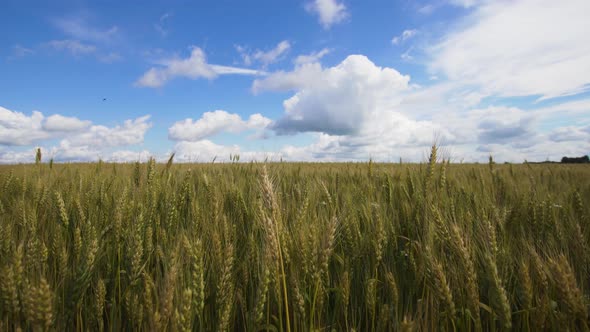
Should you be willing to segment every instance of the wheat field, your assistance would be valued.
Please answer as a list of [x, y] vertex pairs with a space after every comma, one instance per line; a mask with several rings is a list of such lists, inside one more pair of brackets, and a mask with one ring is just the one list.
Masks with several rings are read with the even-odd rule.
[[583, 165], [552, 165], [456, 164], [438, 160], [434, 147], [429, 162], [421, 164], [337, 163], [234, 163], [200, 164], [147, 163], [37, 164], [0, 166], [0, 331], [373, 331], [445, 331], [540, 330], [585, 331], [589, 330], [590, 260], [590, 167]]

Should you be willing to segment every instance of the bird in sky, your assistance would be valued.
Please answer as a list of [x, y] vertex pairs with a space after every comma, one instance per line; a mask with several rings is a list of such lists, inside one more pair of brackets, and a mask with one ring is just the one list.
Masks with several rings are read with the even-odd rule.
[[103, 102], [107, 100], [107, 98], [103, 98], [102, 100]]

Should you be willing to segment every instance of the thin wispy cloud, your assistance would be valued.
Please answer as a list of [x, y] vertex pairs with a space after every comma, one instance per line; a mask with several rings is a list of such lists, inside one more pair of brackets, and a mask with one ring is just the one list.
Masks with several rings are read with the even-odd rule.
[[65, 39], [67, 40], [54, 40], [44, 43], [43, 46], [59, 51], [64, 51], [76, 56], [80, 55], [84, 55], [97, 52], [96, 46], [88, 44], [83, 43], [79, 41], [75, 40]]
[[238, 45], [236, 46], [236, 50], [238, 51], [242, 58], [245, 65], [248, 66], [255, 64], [260, 64], [264, 68], [271, 64], [277, 62], [282, 59], [287, 52], [291, 49], [291, 43], [287, 40], [283, 40], [277, 44], [274, 48], [265, 51], [258, 49], [254, 52], [250, 52], [246, 47]]
[[116, 62], [123, 60], [123, 56], [116, 52], [111, 52], [97, 56], [98, 60], [104, 63], [108, 63], [108, 64]]
[[33, 49], [25, 47], [19, 44], [12, 46], [11, 58], [19, 58], [31, 55], [32, 55], [36, 52]]
[[119, 29], [116, 25], [104, 28], [99, 28], [92, 25], [88, 22], [89, 20], [82, 16], [77, 17], [59, 18], [53, 20], [55, 26], [65, 34], [72, 38], [85, 41], [105, 43], [113, 40], [119, 34]]
[[[429, 65], [431, 72], [445, 74], [448, 79], [461, 82], [467, 85], [477, 85], [484, 91], [506, 97], [513, 96], [539, 96], [545, 98], [577, 94], [590, 89], [590, 75], [580, 75], [590, 71], [590, 25], [586, 13], [590, 11], [590, 2], [583, 0], [574, 0], [562, 2], [558, 5], [551, 1], [526, 0], [509, 2], [490, 2], [481, 5], [465, 18], [458, 28], [451, 30], [437, 43], [429, 49], [432, 59]], [[465, 1], [464, 6], [476, 6], [474, 1]]]
[[413, 50], [413, 47], [409, 47], [405, 52], [400, 55], [400, 58], [405, 61], [410, 61], [414, 59], [414, 56], [411, 54]]
[[412, 38], [418, 34], [420, 32], [416, 29], [408, 29], [403, 31], [400, 35], [396, 36], [391, 40], [392, 44], [397, 45], [406, 41], [407, 40]]
[[332, 50], [328, 48], [325, 48], [319, 51], [310, 53], [311, 54], [300, 55], [295, 58], [294, 63], [297, 65], [304, 65], [304, 64], [317, 62], [332, 51]]
[[166, 28], [167, 24], [166, 22], [171, 18], [173, 14], [168, 12], [159, 17], [158, 23], [154, 24], [154, 29], [159, 33], [161, 37], [167, 37], [169, 31], [167, 27]]
[[111, 25], [97, 24], [100, 20], [87, 12], [61, 17], [51, 19], [51, 23], [61, 34], [63, 38], [56, 38], [39, 44], [41, 48], [64, 52], [77, 57], [92, 55], [98, 62], [109, 64], [119, 61], [123, 58], [119, 50], [115, 49], [121, 40], [121, 36], [119, 27], [115, 25]]
[[186, 78], [194, 80], [200, 78], [209, 79], [213, 79], [221, 75], [262, 75], [265, 73], [257, 70], [219, 65], [213, 65], [208, 63], [204, 52], [201, 48], [192, 46], [189, 58], [182, 58], [176, 57], [159, 60], [159, 66], [151, 68], [146, 72], [136, 81], [135, 85], [141, 87], [148, 87], [152, 88], [161, 87], [171, 80], [178, 78]]

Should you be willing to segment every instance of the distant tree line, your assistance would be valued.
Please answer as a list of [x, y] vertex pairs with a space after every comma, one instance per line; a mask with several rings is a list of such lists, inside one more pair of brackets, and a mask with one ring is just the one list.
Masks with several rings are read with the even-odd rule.
[[565, 157], [565, 156], [561, 159], [561, 163], [590, 163], [590, 159], [588, 155], [584, 155], [586, 156], [578, 157]]

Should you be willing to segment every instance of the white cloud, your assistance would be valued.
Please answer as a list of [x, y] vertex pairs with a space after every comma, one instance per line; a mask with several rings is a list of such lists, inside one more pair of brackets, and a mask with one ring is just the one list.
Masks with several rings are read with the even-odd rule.
[[465, 110], [453, 110], [433, 115], [431, 120], [449, 129], [458, 139], [462, 143], [493, 144], [491, 143], [505, 144], [516, 142], [523, 142], [534, 138], [536, 134], [535, 126], [538, 124], [539, 116], [533, 111], [528, 112], [515, 107], [495, 106], [491, 106], [486, 108], [478, 109], [469, 108]]
[[263, 67], [267, 67], [268, 65], [276, 62], [281, 59], [283, 55], [289, 51], [292, 45], [287, 40], [283, 40], [277, 44], [274, 48], [267, 51], [257, 50], [252, 53], [248, 52], [247, 48], [242, 46], [236, 46], [237, 51], [239, 52], [243, 59], [245, 65], [249, 66], [256, 62], [260, 63]]
[[49, 47], [56, 50], [62, 51], [66, 51], [74, 55], [83, 55], [92, 53], [96, 52], [97, 48], [93, 45], [83, 43], [77, 40], [65, 39], [67, 40], [53, 40], [43, 44], [44, 46]]
[[[477, 89], [470, 87], [466, 87], [456, 82], [442, 81], [436, 81], [433, 85], [425, 86], [412, 85], [412, 90], [405, 94], [400, 106], [402, 109], [409, 110], [409, 114], [417, 118], [425, 119], [426, 118], [434, 118], [443, 120], [452, 116], [478, 107], [482, 100], [488, 96]], [[461, 118], [456, 120], [463, 120]]]
[[113, 40], [117, 35], [119, 30], [117, 26], [113, 26], [107, 29], [99, 29], [91, 26], [86, 17], [74, 17], [70, 18], [64, 18], [56, 19], [53, 21], [56, 26], [66, 34], [76, 39], [88, 41], [105, 43]]
[[121, 60], [122, 56], [117, 52], [112, 50], [106, 51], [101, 49], [112, 46], [121, 39], [118, 26], [112, 26], [109, 28], [99, 28], [95, 27], [90, 24], [90, 17], [87, 15], [80, 15], [74, 17], [60, 18], [52, 20], [53, 25], [63, 32], [68, 38], [53, 40], [40, 44], [41, 47], [48, 48], [59, 51], [67, 52], [75, 56], [90, 55], [94, 55], [99, 62], [108, 63], [112, 63]]
[[418, 13], [425, 15], [429, 15], [438, 7], [433, 4], [426, 4], [426, 5], [419, 7], [417, 11], [418, 11]]
[[239, 114], [232, 114], [222, 110], [217, 110], [212, 112], [205, 112], [200, 119], [195, 121], [189, 118], [175, 123], [169, 129], [169, 138], [173, 140], [182, 141], [198, 141], [222, 132], [239, 133], [248, 130], [263, 130], [271, 123], [270, 119], [266, 118], [260, 114], [252, 114], [247, 120], [243, 120]]
[[[347, 161], [351, 160], [365, 161], [371, 158], [377, 161], [397, 161], [400, 157], [407, 161], [426, 161], [429, 151], [429, 146], [433, 141], [433, 129], [435, 134], [440, 126], [430, 122], [432, 126], [407, 128], [407, 133], [419, 138], [419, 141], [409, 141], [404, 144], [394, 140], [399, 136], [392, 134], [388, 136], [367, 138], [360, 136], [338, 136], [323, 134], [317, 134], [314, 142], [310, 145], [298, 147], [292, 146], [284, 146], [279, 151], [280, 155], [287, 161]], [[504, 141], [499, 143], [474, 141], [468, 142], [457, 142], [443, 138], [441, 147], [444, 154], [455, 162], [463, 161], [468, 162], [485, 162], [490, 154], [499, 162], [508, 161], [512, 162], [553, 160], [558, 161], [564, 156], [579, 156], [587, 154], [590, 149], [590, 141], [587, 137], [581, 141], [579, 136], [574, 140], [555, 141], [544, 135], [535, 133], [533, 138], [522, 142], [517, 139], [513, 142]], [[401, 131], [398, 135], [404, 135]]]
[[46, 117], [39, 111], [34, 111], [28, 116], [20, 112], [12, 111], [6, 108], [0, 107], [0, 145], [10, 145], [21, 146], [33, 144], [35, 142], [43, 140], [61, 137], [65, 135], [78, 132], [90, 126], [90, 121], [83, 121], [73, 117], [68, 117], [57, 114]]
[[93, 125], [87, 130], [79, 134], [67, 138], [66, 140], [70, 146], [93, 146], [102, 148], [122, 146], [135, 145], [143, 142], [145, 133], [151, 128], [152, 124], [149, 122], [150, 116], [146, 115], [132, 120], [125, 120], [123, 125], [117, 125], [113, 127], [108, 127], [100, 125]]
[[70, 140], [62, 140], [59, 145], [51, 148], [47, 150], [46, 156], [54, 158], [55, 161], [66, 161], [75, 162], [92, 161], [105, 158], [103, 154], [102, 149], [98, 149], [87, 145], [80, 145], [70, 144]]
[[208, 64], [206, 58], [205, 53], [200, 48], [192, 46], [190, 57], [183, 59], [175, 57], [159, 61], [160, 66], [151, 68], [135, 82], [137, 86], [154, 88], [162, 86], [174, 78], [181, 77], [192, 79], [204, 78], [209, 79], [213, 79], [220, 75], [229, 74], [252, 75], [260, 75], [264, 73], [255, 70]]
[[263, 76], [267, 74], [265, 71], [248, 69], [246, 68], [233, 67], [229, 66], [217, 65], [209, 65], [216, 75], [244, 75]]
[[428, 15], [432, 14], [432, 13], [445, 5], [449, 5], [457, 7], [460, 7], [464, 9], [469, 10], [473, 8], [486, 2], [490, 2], [490, 0], [441, 0], [443, 1], [434, 2], [417, 7], [417, 12], [424, 15]]
[[412, 38], [418, 34], [418, 30], [416, 29], [407, 29], [409, 30], [404, 30], [400, 35], [393, 38], [391, 42], [396, 45], [401, 43], [407, 40]]
[[309, 83], [311, 83], [317, 78], [321, 76], [323, 69], [319, 63], [307, 63], [290, 72], [281, 71], [275, 72], [262, 79], [258, 79], [253, 82], [252, 87], [253, 93], [257, 94], [264, 91], [285, 91], [294, 90]]
[[274, 48], [266, 52], [260, 51], [255, 52], [252, 57], [256, 60], [261, 62], [264, 66], [275, 62], [286, 52], [291, 48], [290, 44], [287, 40], [283, 40]]
[[27, 145], [31, 144], [35, 141], [49, 138], [51, 135], [43, 130], [43, 121], [44, 117], [42, 113], [37, 111], [32, 112], [31, 116], [28, 116], [22, 113], [13, 111], [0, 107], [0, 145]]
[[532, 146], [520, 149], [516, 149], [509, 145], [495, 144], [480, 146], [478, 152], [482, 152], [482, 154], [491, 154], [495, 159], [499, 161], [503, 160], [517, 162], [523, 162], [524, 160], [533, 161], [543, 161], [547, 160], [556, 161], [560, 161], [563, 156], [576, 157], [588, 154], [590, 147], [590, 142], [579, 142], [575, 144], [571, 142], [556, 142], [545, 139]]
[[[31, 149], [27, 151], [4, 151], [0, 150], [0, 164], [5, 164], [26, 163], [31, 163], [35, 161], [35, 157], [36, 149]], [[46, 151], [42, 151], [42, 154], [45, 154]]]
[[144, 162], [148, 160], [153, 155], [147, 150], [138, 151], [122, 150], [118, 150], [120, 151], [115, 151], [111, 153], [107, 160], [115, 162], [133, 162], [137, 161]]
[[464, 158], [473, 161], [484, 161], [486, 155], [492, 154], [497, 160], [503, 160], [521, 162], [526, 159], [530, 161], [543, 161], [547, 159], [558, 161], [565, 155], [571, 155], [586, 154], [590, 146], [590, 126], [579, 126], [557, 127], [547, 131], [541, 128], [548, 126], [554, 126], [554, 122], [550, 119], [556, 115], [559, 109], [572, 109], [565, 102], [561, 107], [553, 106], [551, 110], [544, 107], [527, 110], [523, 110], [515, 107], [493, 106], [482, 109], [476, 109], [443, 114], [433, 117], [433, 121], [443, 126], [452, 132], [458, 138], [459, 148]]
[[296, 90], [295, 95], [284, 101], [285, 115], [274, 124], [273, 128], [280, 133], [309, 132], [320, 132], [338, 135], [356, 133], [368, 125], [369, 120], [378, 118], [400, 103], [401, 93], [408, 90], [409, 77], [403, 75], [391, 68], [382, 68], [374, 65], [367, 57], [359, 55], [351, 55], [335, 67], [323, 69], [318, 63], [307, 64], [297, 67], [293, 72], [277, 72], [262, 80], [256, 80], [253, 84], [253, 90], [257, 92], [268, 90]]
[[590, 144], [590, 126], [583, 127], [573, 126], [567, 126], [565, 127], [560, 127], [556, 128], [550, 133], [549, 137], [552, 141], [556, 142], [577, 141], [585, 141]]
[[590, 75], [581, 74], [590, 72], [590, 24], [586, 13], [590, 12], [590, 2], [583, 0], [576, 0], [557, 2], [549, 0], [524, 0], [518, 1], [477, 3], [472, 1], [460, 1], [464, 7], [477, 6], [470, 14], [429, 51], [433, 59], [429, 67], [433, 73], [444, 73], [450, 80], [460, 82], [465, 85], [478, 86], [483, 93], [501, 96], [519, 96], [538, 95], [544, 98], [576, 94], [586, 90], [590, 87]]
[[545, 139], [540, 131], [539, 126], [542, 122], [542, 117], [537, 110], [530, 110], [526, 111], [515, 107], [497, 106], [491, 106], [485, 108], [475, 109], [471, 108], [442, 110], [432, 116], [430, 120], [452, 133], [454, 140], [447, 143], [462, 145], [488, 145], [495, 144], [511, 146], [516, 150], [532, 146]]
[[101, 125], [94, 125], [89, 121], [55, 114], [45, 117], [40, 111], [33, 111], [30, 116], [0, 107], [0, 145], [17, 146], [25, 146], [53, 139], [62, 139], [61, 144], [70, 147], [87, 147], [91, 146], [93, 150], [101, 150], [105, 148], [122, 146], [135, 145], [143, 142], [144, 135], [151, 126], [149, 122], [149, 115], [132, 120], [126, 120], [123, 124], [112, 127], [108, 127]]
[[[556, 116], [561, 118], [565, 115], [572, 116], [581, 116], [590, 114], [590, 99], [586, 98], [588, 99], [583, 99], [560, 103], [555, 105], [543, 107], [536, 110], [540, 115], [547, 117]], [[587, 121], [590, 121], [588, 118]]]
[[176, 143], [174, 147], [175, 155], [175, 159], [181, 162], [206, 162], [210, 161], [214, 158], [222, 158], [230, 155], [231, 154], [240, 154], [240, 147], [237, 145], [228, 146], [216, 144], [208, 140], [199, 140], [201, 141], [192, 142], [184, 141]]
[[485, 109], [469, 111], [467, 117], [472, 124], [477, 125], [478, 141], [481, 143], [511, 143], [518, 142], [521, 144], [530, 144], [525, 142], [535, 138], [535, 131], [533, 127], [535, 123], [535, 118], [534, 113], [529, 113], [514, 107], [489, 107]]
[[331, 50], [327, 48], [322, 49], [322, 50], [305, 55], [301, 55], [297, 56], [294, 62], [297, 65], [301, 65], [305, 64], [318, 62], [323, 57], [331, 52]]
[[84, 121], [74, 117], [67, 117], [57, 114], [50, 116], [46, 118], [42, 128], [50, 132], [70, 132], [79, 131], [89, 127], [91, 123], [90, 121]]
[[256, 93], [267, 91], [294, 91], [293, 95], [283, 102], [284, 115], [268, 127], [280, 134], [293, 134], [309, 132], [315, 137], [315, 142], [306, 146], [285, 146], [278, 151], [285, 160], [366, 160], [370, 158], [378, 160], [396, 160], [400, 157], [415, 161], [425, 160], [428, 147], [436, 137], [449, 148], [453, 160], [485, 161], [491, 152], [499, 160], [517, 161], [530, 160], [560, 159], [565, 152], [573, 155], [587, 149], [590, 143], [585, 137], [590, 126], [580, 127], [566, 138], [559, 133], [567, 131], [561, 128], [552, 134], [545, 133], [542, 128], [553, 127], [551, 119], [564, 113], [581, 116], [590, 109], [590, 100], [571, 101], [557, 105], [527, 110], [505, 106], [475, 107], [488, 95], [477, 89], [468, 87], [458, 82], [442, 82], [429, 87], [422, 87], [410, 84], [409, 78], [390, 68], [379, 67], [364, 56], [352, 55], [334, 67], [324, 68], [318, 63], [307, 63], [297, 66], [291, 71], [278, 71], [253, 83], [252, 90]]
[[[56, 162], [95, 162], [101, 159], [105, 161], [118, 162], [131, 162], [140, 161], [144, 162], [150, 158], [151, 154], [148, 150], [135, 151], [127, 150], [116, 150], [111, 152], [107, 151], [99, 150], [89, 146], [70, 146], [66, 142], [62, 142], [57, 146], [46, 148], [41, 147], [43, 157], [42, 161], [46, 162], [52, 159]], [[36, 148], [32, 148], [22, 151], [0, 151], [0, 164], [31, 163], [35, 161]]]
[[230, 155], [240, 155], [240, 160], [245, 162], [253, 160], [258, 161], [271, 160], [276, 161], [280, 160], [282, 154], [278, 152], [250, 151], [244, 151], [237, 145], [222, 145], [216, 144], [208, 140], [199, 140], [201, 141], [191, 142], [185, 141], [179, 142], [174, 146], [175, 156], [175, 160], [179, 162], [210, 162], [214, 159], [221, 162], [228, 161]]
[[430, 120], [416, 120], [411, 117], [412, 109], [403, 105], [403, 100], [415, 89], [409, 83], [410, 78], [401, 74], [392, 68], [377, 66], [366, 57], [361, 55], [351, 55], [335, 67], [323, 68], [319, 63], [309, 63], [298, 66], [291, 72], [277, 72], [253, 83], [254, 92], [271, 91], [295, 91], [294, 95], [283, 102], [284, 116], [269, 126], [279, 134], [294, 134], [304, 132], [315, 132], [316, 142], [306, 147], [285, 147], [280, 151], [287, 160], [311, 159], [330, 160], [356, 160], [372, 158], [383, 160], [392, 160], [402, 155], [416, 157], [424, 152], [419, 148], [429, 146], [433, 140], [433, 135], [437, 134], [449, 142], [458, 140], [454, 134]]
[[[401, 157], [406, 161], [424, 161], [427, 157], [429, 146], [437, 137], [446, 152], [445, 156], [457, 161], [474, 162], [485, 162], [491, 153], [497, 161], [521, 162], [526, 159], [530, 161], [554, 160], [558, 161], [565, 155], [575, 156], [586, 154], [590, 146], [586, 133], [590, 134], [590, 123], [574, 128], [561, 129], [545, 132], [543, 128], [564, 114], [582, 116], [590, 110], [590, 99], [566, 102], [556, 105], [527, 110], [505, 106], [475, 107], [483, 96], [476, 90], [469, 90], [459, 85], [447, 82], [424, 88], [406, 83], [397, 88], [378, 83], [388, 75], [367, 59], [360, 57], [354, 66], [340, 64], [334, 67], [322, 68], [318, 63], [298, 66], [291, 72], [278, 72], [253, 84], [256, 92], [269, 91], [294, 91], [294, 97], [303, 90], [315, 92], [311, 95], [304, 95], [304, 99], [314, 99], [313, 108], [299, 99], [291, 106], [301, 114], [299, 121], [315, 119], [317, 123], [290, 127], [291, 133], [309, 131], [314, 140], [311, 144], [303, 146], [286, 145], [270, 152], [244, 151], [237, 145], [224, 146], [208, 141], [184, 142], [176, 147], [183, 147], [187, 161], [209, 161], [217, 155], [218, 159], [230, 154], [240, 154], [243, 161], [245, 155], [261, 161], [269, 155], [289, 161], [327, 161], [362, 160], [396, 161]], [[352, 129], [343, 133], [333, 130], [334, 123], [350, 117], [349, 112], [364, 114]], [[289, 97], [285, 102], [285, 115], [269, 126], [276, 130], [281, 120], [291, 117], [287, 112]], [[347, 109], [338, 107], [332, 100], [341, 98], [345, 104], [355, 105]], [[365, 105], [364, 97], [375, 101], [372, 108], [366, 109], [356, 105]], [[340, 71], [337, 80], [332, 73], [337, 67]], [[348, 80], [354, 82], [355, 88], [350, 90]], [[376, 97], [364, 92], [365, 90], [374, 92]], [[315, 84], [320, 87], [331, 87], [319, 91]], [[565, 131], [576, 133], [565, 137]], [[324, 109], [334, 110], [333, 114]], [[381, 91], [377, 86], [385, 86]]]
[[328, 29], [335, 24], [341, 22], [350, 16], [345, 5], [337, 0], [312, 0], [311, 2], [307, 3], [305, 7], [307, 11], [318, 15], [319, 23], [326, 29]]
[[29, 146], [26, 151], [21, 149], [4, 151], [0, 150], [0, 163], [31, 162], [35, 160], [31, 156], [34, 144], [47, 144], [56, 139], [62, 139], [57, 146], [41, 148], [46, 159], [53, 158], [57, 161], [92, 161], [100, 158], [107, 159], [111, 156], [117, 160], [122, 160], [125, 155], [130, 156], [121, 151], [111, 151], [112, 148], [137, 145], [143, 143], [145, 134], [152, 125], [149, 121], [149, 115], [132, 120], [126, 120], [123, 124], [110, 127], [99, 125], [93, 125], [90, 121], [54, 114], [46, 117], [40, 112], [34, 110], [30, 116], [0, 107], [0, 146]]
[[461, 7], [466, 8], [471, 8], [476, 6], [480, 4], [486, 2], [483, 0], [449, 0], [449, 3], [452, 5]]

